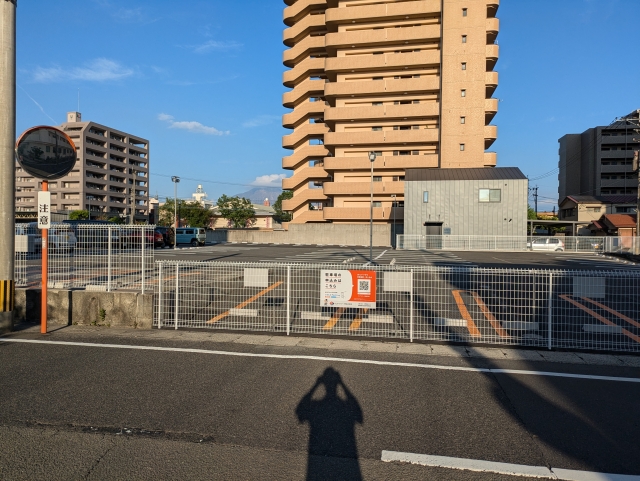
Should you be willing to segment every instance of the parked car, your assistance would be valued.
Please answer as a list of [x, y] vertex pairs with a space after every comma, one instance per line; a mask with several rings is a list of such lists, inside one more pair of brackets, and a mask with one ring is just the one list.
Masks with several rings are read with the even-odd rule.
[[16, 224], [15, 229], [15, 253], [32, 254], [39, 252], [42, 246], [42, 241], [41, 234], [37, 227], [37, 223], [31, 223], [27, 224]]
[[205, 245], [206, 239], [206, 232], [204, 228], [177, 228], [176, 231], [176, 244], [190, 244], [195, 247], [199, 245]]
[[[142, 249], [142, 229], [138, 228], [131, 229], [125, 228], [121, 228], [119, 235], [119, 240], [121, 248], [127, 248]], [[154, 248], [161, 248], [165, 246], [162, 234], [156, 230], [146, 229], [145, 232], [145, 247], [150, 247], [152, 244]]]
[[528, 250], [539, 251], [564, 251], [565, 247], [564, 242], [558, 238], [546, 238], [536, 238], [527, 244]]
[[163, 238], [164, 245], [162, 247], [166, 246], [173, 247], [175, 244], [175, 235], [173, 227], [155, 227], [155, 231], [161, 234]]
[[66, 227], [56, 227], [54, 226], [49, 229], [49, 249], [64, 252], [73, 253], [74, 250], [77, 244], [77, 239], [73, 231], [65, 226]]

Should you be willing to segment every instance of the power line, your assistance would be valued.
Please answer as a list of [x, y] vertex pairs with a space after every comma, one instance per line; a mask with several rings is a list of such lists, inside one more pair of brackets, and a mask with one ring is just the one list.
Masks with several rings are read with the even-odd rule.
[[[613, 125], [622, 122], [618, 117], [607, 126], [602, 128], [600, 132], [590, 141], [588, 145], [584, 150], [589, 150], [602, 140], [602, 131], [612, 129]], [[561, 168], [557, 167], [552, 170], [530, 179], [530, 181], [534, 181], [543, 179], [555, 174], [559, 172]], [[580, 153], [576, 153], [568, 159], [565, 163], [565, 168], [574, 163], [580, 161], [582, 156], [580, 151]], [[617, 129], [618, 127], [613, 127]]]
[[[247, 187], [275, 187], [273, 186], [258, 186], [254, 184], [247, 184], [235, 183], [206, 180], [191, 178], [180, 176], [180, 178], [184, 180], [188, 180], [204, 184], [214, 184], [227, 185]], [[171, 178], [173, 176], [169, 175], [154, 173], [150, 174], [159, 177]]]

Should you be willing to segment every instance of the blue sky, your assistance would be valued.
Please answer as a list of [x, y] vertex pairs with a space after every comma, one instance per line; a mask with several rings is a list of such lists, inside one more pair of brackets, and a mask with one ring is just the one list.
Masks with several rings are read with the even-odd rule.
[[[282, 92], [282, 13], [284, 2], [277, 0], [58, 0], [33, 0], [18, 2], [18, 82], [17, 125], [18, 133], [33, 125], [62, 123], [67, 112], [78, 108], [78, 89], [83, 117], [151, 140], [151, 195], [173, 196], [170, 175], [183, 176], [178, 196], [188, 198], [200, 182], [211, 198], [246, 191], [254, 185], [279, 185], [279, 176], [291, 175], [281, 169], [281, 136], [287, 132], [280, 126]], [[566, 133], [577, 133], [596, 125], [607, 125], [615, 118], [640, 107], [640, 64], [636, 47], [640, 2], [636, 0], [502, 0], [499, 12], [501, 22], [499, 63], [500, 84], [494, 96], [500, 99], [500, 111], [493, 121], [499, 128], [499, 138], [491, 150], [497, 151], [499, 166], [518, 166], [531, 178], [549, 175], [531, 183], [540, 185], [540, 208], [545, 209], [557, 204], [557, 139]]]

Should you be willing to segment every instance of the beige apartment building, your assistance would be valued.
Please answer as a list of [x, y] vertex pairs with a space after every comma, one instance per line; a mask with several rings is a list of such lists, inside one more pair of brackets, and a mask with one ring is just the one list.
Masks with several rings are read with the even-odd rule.
[[[73, 141], [77, 149], [78, 156], [75, 168], [65, 177], [49, 183], [51, 194], [52, 212], [67, 212], [84, 209], [90, 211], [92, 219], [105, 219], [116, 216], [131, 222], [131, 214], [133, 209], [135, 221], [148, 221], [149, 211], [149, 144], [148, 140], [92, 122], [82, 122], [80, 112], [69, 112], [67, 116], [67, 122], [59, 126]], [[16, 212], [33, 212], [36, 206], [37, 192], [41, 190], [41, 182], [25, 173], [16, 162]]]
[[283, 201], [283, 209], [293, 212], [293, 223], [321, 222], [360, 223], [369, 221], [371, 178], [369, 153], [374, 151], [374, 220], [380, 224], [403, 219], [405, 169], [413, 168], [472, 168], [496, 166], [496, 153], [487, 151], [497, 138], [497, 128], [489, 124], [497, 112], [498, 102], [492, 95], [498, 84], [498, 74], [493, 70], [498, 58], [498, 0], [285, 0], [284, 21], [285, 64], [284, 85], [291, 89], [283, 95], [283, 105], [293, 110], [283, 117], [283, 126], [293, 131], [283, 138], [283, 146], [293, 152], [283, 159], [283, 167], [293, 171], [293, 175], [283, 181], [283, 188], [294, 191], [293, 199]]

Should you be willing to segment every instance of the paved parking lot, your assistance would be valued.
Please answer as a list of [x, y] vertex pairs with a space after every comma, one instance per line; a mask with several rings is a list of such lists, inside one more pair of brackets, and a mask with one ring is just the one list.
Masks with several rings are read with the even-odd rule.
[[[463, 266], [548, 269], [629, 270], [640, 271], [640, 265], [624, 261], [619, 258], [587, 253], [543, 252], [477, 252], [426, 250], [414, 251], [375, 247], [373, 251], [374, 265]], [[267, 262], [317, 264], [325, 263], [363, 265], [369, 261], [369, 251], [368, 247], [266, 245], [248, 244], [219, 244], [219, 245], [191, 248], [155, 250], [156, 260], [214, 261], [223, 262]]]

